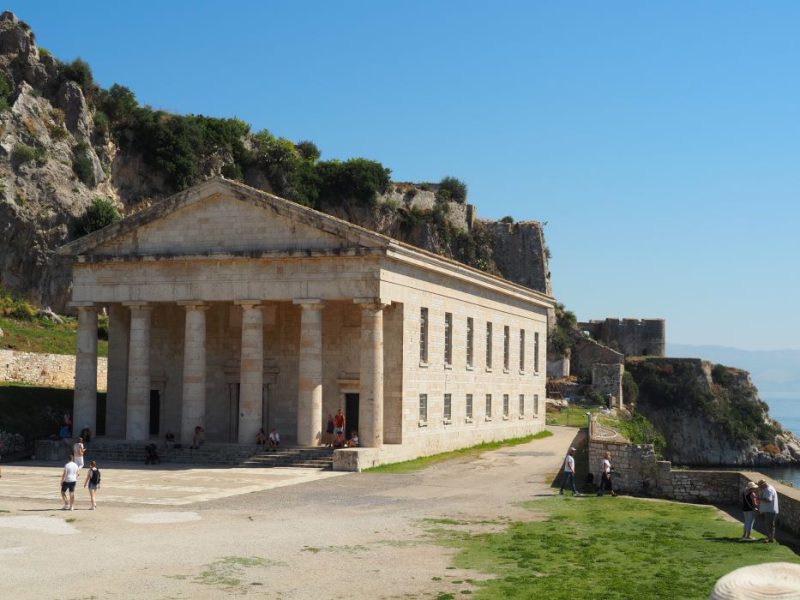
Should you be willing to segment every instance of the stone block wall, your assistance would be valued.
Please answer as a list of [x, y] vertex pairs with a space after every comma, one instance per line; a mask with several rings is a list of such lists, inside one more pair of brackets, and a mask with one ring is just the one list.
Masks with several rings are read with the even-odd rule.
[[621, 408], [623, 403], [622, 388], [622, 378], [624, 371], [624, 365], [620, 364], [597, 364], [592, 365], [592, 390], [606, 397], [610, 395], [612, 398], [612, 408]]
[[[13, 350], [0, 350], [0, 382], [16, 382], [45, 387], [68, 388], [73, 388], [75, 381], [75, 355], [65, 355], [22, 352]], [[106, 392], [107, 382], [107, 359], [99, 356], [97, 368], [98, 391]]]
[[623, 354], [596, 341], [585, 337], [580, 337], [576, 341], [571, 353], [571, 373], [582, 377], [591, 377], [592, 371], [592, 366], [597, 363], [602, 364], [624, 364], [624, 358]]
[[661, 319], [629, 319], [607, 318], [603, 320], [594, 320], [586, 322], [579, 322], [578, 326], [580, 330], [589, 332], [594, 339], [618, 349], [627, 356], [654, 356], [663, 357], [665, 353], [665, 321]]

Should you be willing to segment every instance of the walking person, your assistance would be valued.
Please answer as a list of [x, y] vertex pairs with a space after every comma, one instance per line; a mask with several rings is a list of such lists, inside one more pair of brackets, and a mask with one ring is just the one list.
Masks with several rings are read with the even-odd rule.
[[758, 485], [750, 480], [746, 485], [741, 497], [742, 501], [742, 509], [744, 517], [744, 528], [742, 540], [752, 540], [752, 531], [759, 508], [760, 501], [758, 493]]
[[604, 491], [608, 491], [613, 497], [617, 495], [615, 491], [613, 490], [612, 477], [611, 453], [607, 451], [604, 456], [601, 462], [601, 478], [597, 494], [599, 496], [603, 496]]
[[567, 485], [571, 486], [573, 492], [573, 496], [579, 496], [575, 483], [575, 461], [574, 456], [577, 451], [575, 447], [571, 447], [565, 458], [563, 466], [563, 479], [559, 493], [563, 496], [564, 489]]
[[73, 451], [72, 455], [76, 464], [77, 464], [79, 469], [84, 468], [84, 462], [85, 448], [82, 437], [78, 437], [77, 440], [73, 446]]
[[325, 447], [332, 447], [334, 439], [334, 429], [335, 429], [333, 417], [330, 413], [328, 415], [325, 432], [326, 435], [325, 440]]
[[96, 501], [96, 494], [100, 484], [101, 475], [99, 469], [97, 468], [96, 461], [92, 460], [90, 463], [90, 467], [85, 480], [83, 487], [87, 489], [87, 483], [89, 492], [91, 504], [91, 510], [95, 510], [97, 506]]
[[61, 482], [61, 494], [64, 504], [61, 510], [73, 510], [74, 504], [74, 494], [79, 470], [78, 465], [74, 462], [74, 458], [71, 454], [68, 461], [65, 465], [62, 475]]
[[763, 542], [771, 543], [775, 542], [776, 520], [779, 512], [778, 501], [778, 496], [774, 487], [763, 479], [758, 481], [758, 487], [760, 491], [760, 499], [759, 512], [763, 515], [767, 537]]

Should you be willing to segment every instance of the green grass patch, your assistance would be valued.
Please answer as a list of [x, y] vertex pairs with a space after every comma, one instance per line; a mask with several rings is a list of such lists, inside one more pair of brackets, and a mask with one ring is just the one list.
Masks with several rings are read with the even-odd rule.
[[597, 413], [602, 411], [602, 407], [590, 407], [570, 405], [559, 410], [549, 407], [546, 413], [546, 421], [547, 425], [565, 426], [575, 427], [579, 428], [588, 426], [587, 412]]
[[713, 508], [662, 501], [592, 496], [580, 499], [558, 497], [526, 503], [527, 508], [550, 513], [547, 521], [515, 522], [502, 533], [470, 534], [460, 529], [441, 528], [431, 532], [440, 543], [460, 549], [453, 563], [458, 568], [475, 570], [494, 575], [493, 579], [472, 582], [478, 587], [475, 596], [482, 599], [591, 598], [706, 599], [719, 577], [739, 567], [767, 562], [783, 561], [800, 563], [800, 559], [788, 548], [780, 545], [738, 542], [742, 526], [727, 521]]
[[[15, 383], [0, 383], [0, 430], [21, 434], [28, 440], [41, 439], [57, 434], [65, 413], [72, 412], [74, 391], [70, 389], [39, 387]], [[105, 393], [98, 393], [97, 420], [97, 433], [102, 433], [105, 429]], [[78, 430], [84, 425], [76, 423]]]
[[553, 436], [552, 432], [546, 430], [527, 436], [499, 441], [487, 442], [470, 447], [432, 455], [397, 463], [382, 465], [364, 470], [369, 472], [386, 473], [410, 473], [447, 460], [466, 457], [473, 458], [484, 452], [506, 447], [510, 447]]
[[[0, 316], [0, 328], [5, 334], [0, 340], [0, 347], [28, 352], [46, 353], [72, 355], [76, 354], [77, 320], [73, 318], [64, 317], [65, 324], [57, 324], [47, 319], [39, 318], [33, 318], [29, 320], [17, 319]], [[98, 356], [107, 357], [108, 344], [106, 340], [98, 340]]]

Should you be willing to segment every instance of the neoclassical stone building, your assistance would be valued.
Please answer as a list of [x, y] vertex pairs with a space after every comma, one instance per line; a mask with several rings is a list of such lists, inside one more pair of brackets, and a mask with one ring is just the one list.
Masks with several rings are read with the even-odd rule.
[[96, 425], [97, 314], [105, 306], [109, 316], [108, 385], [105, 436], [111, 439], [148, 440], [171, 430], [186, 444], [197, 424], [205, 427], [207, 441], [253, 444], [258, 429], [277, 427], [286, 442], [303, 446], [318, 445], [326, 416], [341, 407], [347, 417], [347, 430], [358, 429], [362, 445], [401, 458], [536, 432], [544, 427], [547, 310], [553, 308], [553, 298], [322, 213], [225, 179], [216, 177], [59, 249], [61, 254], [74, 257], [72, 302], [80, 314], [73, 418], [77, 425]]

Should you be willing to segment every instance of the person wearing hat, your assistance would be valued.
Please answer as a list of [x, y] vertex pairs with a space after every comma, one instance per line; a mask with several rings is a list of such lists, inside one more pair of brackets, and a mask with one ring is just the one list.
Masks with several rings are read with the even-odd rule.
[[768, 543], [775, 542], [776, 519], [779, 511], [778, 502], [778, 496], [774, 487], [762, 478], [758, 483], [758, 487], [760, 490], [760, 501], [759, 512], [763, 515], [767, 537], [764, 541]]
[[752, 540], [752, 530], [759, 507], [760, 502], [758, 492], [758, 485], [750, 480], [746, 485], [741, 497], [742, 501], [742, 509], [744, 517], [744, 532], [741, 540]]
[[574, 456], [577, 451], [575, 447], [571, 447], [565, 458], [563, 468], [563, 478], [560, 490], [560, 494], [563, 495], [565, 486], [570, 485], [573, 492], [573, 496], [579, 496], [575, 483], [575, 461]]

